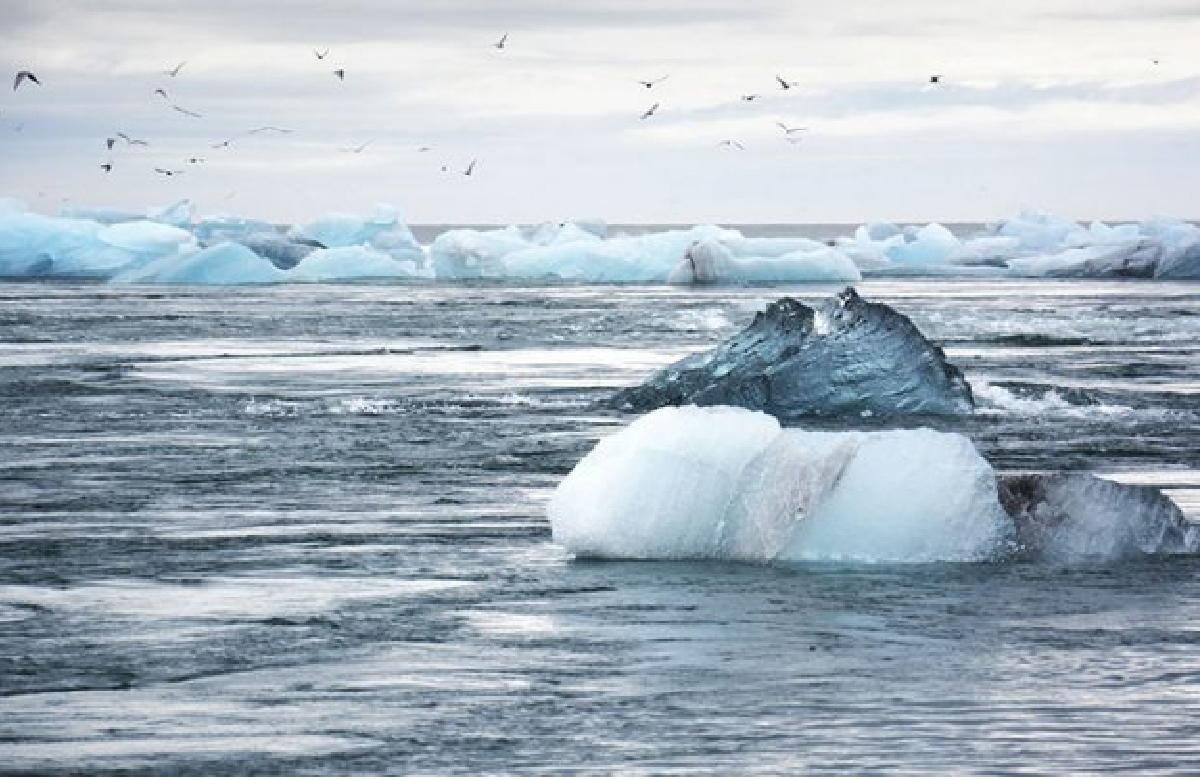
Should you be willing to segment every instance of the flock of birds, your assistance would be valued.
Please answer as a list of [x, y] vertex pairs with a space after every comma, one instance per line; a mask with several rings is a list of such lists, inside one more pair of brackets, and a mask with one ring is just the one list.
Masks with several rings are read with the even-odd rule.
[[[238, 140], [266, 133], [285, 134], [293, 133], [291, 129], [270, 125], [265, 125], [246, 130], [229, 138], [210, 144], [211, 149], [229, 148]], [[130, 147], [150, 147], [150, 141], [142, 138], [136, 138], [124, 132], [117, 132], [105, 139], [106, 149], [111, 153], [119, 141]], [[166, 89], [161, 87], [154, 90], [153, 95], [162, 99], [173, 110], [190, 118], [201, 119], [203, 114], [172, 102]], [[43, 82], [30, 70], [19, 70], [14, 78], [13, 91], [17, 91], [27, 82], [40, 86]], [[166, 177], [174, 177], [184, 173], [186, 169], [155, 166], [152, 171]], [[343, 152], [360, 154], [375, 141], [371, 139], [356, 146], [338, 148]], [[161, 75], [173, 78], [178, 77], [188, 61], [182, 61], [170, 69], [162, 71]], [[460, 172], [465, 176], [473, 176], [478, 160], [474, 159]], [[111, 173], [115, 166], [111, 156], [99, 166], [105, 173]], [[197, 156], [185, 158], [184, 163], [195, 165], [205, 163], [205, 158]], [[332, 70], [332, 74], [340, 80], [345, 81], [346, 71], [340, 67]], [[313, 50], [317, 60], [324, 60], [331, 50]], [[500, 40], [492, 45], [498, 49], [504, 49], [508, 37], [506, 33]], [[428, 152], [433, 150], [433, 146], [419, 146], [417, 152]], [[450, 171], [449, 165], [441, 165], [441, 172]]]
[[[241, 139], [267, 133], [283, 135], [293, 133], [290, 129], [269, 125], [249, 129], [232, 137], [210, 144], [211, 149], [228, 148]], [[173, 102], [167, 90], [161, 87], [154, 90], [153, 95], [163, 100], [171, 110], [193, 119], [203, 119], [203, 114]], [[128, 146], [149, 146], [150, 142], [145, 139], [135, 138], [124, 132], [118, 132], [105, 140], [107, 150], [111, 152], [120, 140]], [[782, 131], [784, 140], [793, 144], [799, 143], [809, 127], [791, 126], [782, 121], [775, 122]], [[19, 90], [25, 83], [41, 86], [42, 82], [30, 70], [19, 70], [14, 78], [13, 91]], [[646, 80], [637, 79], [636, 83], [649, 91], [671, 77], [667, 74], [660, 77]], [[354, 154], [362, 154], [376, 139], [371, 139], [355, 146], [340, 147], [338, 151]], [[787, 91], [797, 87], [799, 81], [790, 81], [776, 73], [775, 80], [780, 90]], [[153, 170], [160, 175], [171, 177], [183, 174], [185, 169], [155, 166]], [[641, 114], [640, 120], [648, 120], [655, 116], [662, 107], [662, 102], [655, 102]], [[170, 69], [162, 71], [161, 75], [176, 79], [188, 62], [182, 61]], [[722, 139], [717, 146], [738, 150], [745, 150], [745, 145], [734, 139]], [[507, 32], [490, 46], [503, 51], [508, 45], [509, 36]], [[474, 158], [460, 173], [465, 176], [473, 176], [478, 160]], [[324, 61], [330, 55], [330, 48], [312, 50], [317, 60]], [[345, 67], [336, 67], [331, 72], [340, 82], [346, 79]], [[206, 162], [204, 157], [193, 156], [185, 159], [185, 164], [196, 165]], [[762, 94], [750, 93], [740, 95], [742, 101], [751, 102], [761, 98]], [[940, 73], [929, 76], [929, 86], [935, 86], [942, 83], [943, 77]], [[107, 174], [115, 168], [111, 157], [99, 166]], [[432, 146], [420, 146], [418, 152], [432, 151]], [[443, 164], [440, 171], [449, 172], [450, 166]]]

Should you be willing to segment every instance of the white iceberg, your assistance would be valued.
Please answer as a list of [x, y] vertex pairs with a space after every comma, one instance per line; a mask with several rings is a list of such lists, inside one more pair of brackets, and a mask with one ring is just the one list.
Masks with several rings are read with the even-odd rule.
[[[862, 275], [852, 260], [840, 251], [819, 243], [805, 240], [801, 242], [778, 242], [774, 246], [748, 241], [705, 239], [692, 244], [667, 278], [667, 282], [673, 284], [763, 283], [810, 282], [852, 282], [861, 280]], [[732, 251], [735, 247], [754, 255], [738, 257]], [[756, 254], [778, 250], [780, 254]]]
[[578, 556], [626, 559], [718, 559], [761, 563], [810, 561], [915, 562], [991, 560], [1010, 551], [1016, 529], [999, 502], [994, 471], [964, 436], [925, 429], [836, 433], [784, 429], [769, 415], [730, 407], [667, 407], [650, 413], [597, 445], [558, 486], [548, 507], [554, 540]]

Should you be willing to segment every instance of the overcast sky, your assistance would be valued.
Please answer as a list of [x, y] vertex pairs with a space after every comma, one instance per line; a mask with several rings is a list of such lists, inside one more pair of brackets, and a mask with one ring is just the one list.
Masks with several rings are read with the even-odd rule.
[[[564, 0], [267, 0], [4, 0], [1, 63], [10, 75], [29, 68], [43, 84], [0, 87], [0, 192], [50, 213], [65, 203], [144, 208], [190, 196], [200, 209], [294, 222], [333, 210], [364, 211], [379, 201], [395, 203], [409, 222], [521, 222], [591, 216], [615, 222], [821, 222], [990, 220], [1033, 208], [1080, 219], [1200, 218], [1200, 3], [1196, 0], [944, 0], [715, 0], [575, 2]], [[149, 142], [149, 146], [104, 145], [118, 131]], [[791, 144], [775, 122], [807, 127]], [[240, 135], [263, 124], [293, 131]], [[636, 83], [669, 75], [650, 90]], [[775, 76], [798, 83], [784, 91]], [[186, 60], [176, 77], [163, 74]], [[155, 167], [183, 172], [164, 177]]]

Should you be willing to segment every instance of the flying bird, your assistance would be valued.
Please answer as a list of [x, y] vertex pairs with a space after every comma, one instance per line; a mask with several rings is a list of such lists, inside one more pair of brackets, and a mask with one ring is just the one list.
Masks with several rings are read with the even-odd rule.
[[135, 139], [122, 132], [118, 132], [116, 135], [130, 145], [148, 146], [150, 142], [140, 139]]
[[18, 71], [14, 79], [13, 90], [15, 91], [20, 87], [23, 82], [27, 80], [40, 86], [41, 83], [35, 74], [27, 70]]
[[467, 176], [471, 176], [476, 165], [477, 160], [473, 159], [467, 167], [463, 172], [463, 175]]
[[176, 77], [182, 68], [186, 65], [186, 61], [182, 61], [172, 69], [170, 70], [163, 71], [163, 75], [166, 75], [172, 77]]
[[434, 147], [430, 146], [420, 146], [416, 151], [420, 153], [432, 151]]
[[247, 131], [245, 135], [254, 135], [266, 132], [275, 132], [283, 134], [291, 133], [293, 130], [272, 126], [261, 126]]
[[112, 150], [116, 142], [117, 138], [108, 137], [105, 142], [108, 150]]
[[508, 38], [509, 37], [507, 33], [505, 33], [500, 40], [493, 44], [492, 44], [495, 48], [500, 49], [504, 49]]
[[943, 77], [941, 74], [930, 75], [929, 80], [929, 84], [936, 84], [940, 83]]
[[234, 137], [211, 145], [210, 148], [214, 149], [223, 148], [227, 148], [237, 139]]
[[345, 70], [341, 68], [332, 71], [335, 76], [339, 78], [339, 80], [344, 80], [345, 76]]
[[171, 107], [174, 110], [182, 114], [195, 118], [202, 118], [202, 115], [198, 113], [181, 107], [173, 104]]
[[730, 139], [726, 139], [719, 142], [718, 143], [719, 146], [724, 146], [730, 148], [734, 148], [738, 150], [744, 150], [745, 148], [742, 144], [736, 141]]
[[795, 133], [806, 131], [809, 129], [803, 126], [791, 127], [780, 121], [776, 121], [776, 125], [784, 131], [786, 135], [791, 135]]
[[189, 164], [200, 164], [204, 162], [204, 158], [194, 157], [186, 158], [185, 162]]
[[780, 84], [781, 89], [786, 90], [790, 89], [798, 85], [799, 81], [787, 81], [782, 77], [777, 74], [776, 77], [777, 82]]
[[164, 89], [160, 88], [155, 90], [153, 94], [160, 96], [165, 100], [169, 98], [167, 93]]
[[315, 55], [318, 60], [322, 60], [328, 55], [330, 50], [327, 48], [322, 51], [314, 50]]
[[341, 148], [340, 151], [357, 154], [362, 152], [366, 147], [374, 142], [374, 139], [372, 139], [367, 141], [356, 147], [350, 148]]
[[103, 169], [106, 173], [110, 173], [113, 168], [113, 165], [111, 161], [105, 163], [100, 165], [101, 169]]
[[761, 96], [757, 94], [745, 94], [741, 96], [741, 100], [748, 102], [758, 99]]
[[184, 172], [181, 170], [164, 169], [164, 168], [155, 167], [154, 170], [159, 173], [166, 176], [171, 176], [178, 175]]
[[645, 119], [653, 116], [660, 106], [660, 103], [657, 102], [641, 115], [641, 119]]
[[638, 83], [649, 89], [657, 84], [662, 82], [669, 78], [669, 74], [664, 76], [657, 79], [649, 80], [637, 80], [637, 84]]

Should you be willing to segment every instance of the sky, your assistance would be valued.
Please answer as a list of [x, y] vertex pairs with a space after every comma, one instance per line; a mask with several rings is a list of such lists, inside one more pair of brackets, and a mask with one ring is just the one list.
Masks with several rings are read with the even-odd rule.
[[[378, 202], [394, 203], [411, 224], [524, 223], [596, 217], [614, 223], [820, 223], [989, 221], [1032, 209], [1077, 219], [1134, 220], [1157, 216], [1200, 218], [1200, 2], [1193, 0], [954, 0], [716, 0], [572, 2], [565, 0], [187, 0], [4, 0], [2, 67], [34, 72], [42, 83], [0, 88], [0, 193], [46, 213], [84, 204], [139, 209], [190, 198], [201, 213], [233, 213], [290, 223], [333, 211], [366, 212]], [[105, 145], [118, 132], [149, 143]], [[266, 125], [290, 131], [246, 133]], [[788, 135], [778, 124], [807, 128]], [[649, 89], [637, 82], [668, 77]]]

